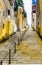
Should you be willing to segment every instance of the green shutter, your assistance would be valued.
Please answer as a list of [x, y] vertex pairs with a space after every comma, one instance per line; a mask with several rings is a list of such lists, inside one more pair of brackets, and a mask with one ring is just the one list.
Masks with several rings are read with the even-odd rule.
[[21, 6], [22, 8], [23, 2], [22, 0], [18, 0], [18, 6]]

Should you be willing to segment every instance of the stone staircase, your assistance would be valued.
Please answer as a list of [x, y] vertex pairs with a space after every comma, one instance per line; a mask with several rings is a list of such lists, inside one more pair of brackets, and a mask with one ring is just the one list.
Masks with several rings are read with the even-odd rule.
[[[14, 54], [14, 42], [16, 42], [16, 45], [18, 45], [18, 38], [20, 38], [21, 39], [22, 36], [22, 37], [24, 32], [18, 32], [15, 35], [10, 36], [10, 38], [6, 42], [3, 43], [4, 45], [0, 48], [0, 65], [1, 65], [1, 60], [2, 60], [2, 65], [7, 65], [9, 63], [9, 49], [11, 49], [11, 57], [12, 59], [11, 59], [12, 61], [11, 62], [13, 62], [13, 55], [15, 56], [15, 54]], [[17, 58], [14, 57], [14, 60], [18, 61]], [[15, 63], [15, 61], [14, 62]], [[2, 43], [1, 44], [2, 44]]]

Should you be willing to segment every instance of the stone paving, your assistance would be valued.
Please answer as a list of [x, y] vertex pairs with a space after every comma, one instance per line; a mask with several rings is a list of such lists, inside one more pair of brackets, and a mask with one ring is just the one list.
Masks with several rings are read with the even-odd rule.
[[[29, 64], [33, 63], [31, 64], [37, 63], [38, 64], [42, 64], [42, 42], [37, 33], [37, 32], [29, 30], [30, 31], [27, 31], [22, 41], [22, 43], [21, 41], [19, 47], [17, 44], [16, 48], [16, 52], [15, 55], [13, 51], [11, 54], [11, 64], [9, 65], [19, 64]], [[12, 36], [11, 39], [10, 38], [9, 42], [13, 42], [14, 40], [14, 38], [20, 37], [18, 33], [17, 35], [14, 36], [16, 37]], [[3, 65], [7, 65], [8, 65], [8, 62], [6, 60], [9, 58], [7, 57], [8, 58], [4, 61]], [[7, 49], [4, 50], [10, 49], [8, 47], [10, 46], [11, 47], [14, 45], [7, 44], [5, 45], [9, 45], [4, 47], [7, 47]], [[7, 63], [7, 64], [6, 64], [6, 63]]]
[[[9, 63], [8, 59], [9, 61], [9, 49], [11, 49], [11, 53], [13, 54], [14, 48], [14, 43], [15, 41], [17, 45], [18, 43], [18, 38], [20, 38], [20, 34], [21, 36], [23, 32], [18, 32], [14, 35], [10, 36], [8, 40], [2, 43], [0, 43], [0, 63], [2, 59], [3, 64], [2, 62], [2, 65], [8, 64]], [[6, 57], [6, 58], [5, 59], [5, 57]]]
[[35, 64], [33, 63], [42, 64], [42, 42], [37, 33], [38, 32], [32, 31], [27, 31], [22, 41], [18, 47], [17, 45], [17, 51], [15, 55], [13, 55], [12, 62], [11, 60], [12, 64], [28, 64], [32, 63]]

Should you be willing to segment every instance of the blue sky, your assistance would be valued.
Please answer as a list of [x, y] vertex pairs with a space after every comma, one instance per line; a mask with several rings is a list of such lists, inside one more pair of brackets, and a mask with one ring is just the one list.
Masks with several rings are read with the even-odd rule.
[[36, 5], [37, 1], [38, 0], [32, 0], [32, 5]]
[[27, 21], [30, 26], [31, 26], [32, 18], [31, 20], [32, 16], [31, 13], [32, 15], [32, 0], [23, 0], [25, 9], [27, 13]]

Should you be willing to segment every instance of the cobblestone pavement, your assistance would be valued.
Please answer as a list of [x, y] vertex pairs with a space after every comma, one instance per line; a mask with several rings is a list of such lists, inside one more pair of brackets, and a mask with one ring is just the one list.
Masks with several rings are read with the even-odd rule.
[[[22, 41], [20, 42], [20, 45], [18, 45], [16, 46], [16, 53], [14, 54], [13, 50], [11, 54], [11, 64], [10, 65], [12, 65], [13, 64], [14, 65], [14, 64], [29, 64], [29, 63], [39, 63], [39, 64], [42, 64], [42, 42], [38, 35], [37, 32], [33, 31], [30, 30], [26, 32], [26, 33], [23, 39], [22, 39]], [[6, 44], [3, 46], [4, 49], [4, 46], [7, 47], [5, 48], [5, 52], [6, 52], [6, 50], [9, 50], [9, 46], [11, 48], [13, 45], [9, 43], [9, 42], [12, 42], [13, 44], [14, 40], [17, 42], [18, 40], [17, 40], [18, 37], [22, 37], [19, 35], [20, 33], [17, 33], [15, 36], [13, 35], [9, 40], [10, 41], [4, 42], [8, 44]], [[6, 60], [8, 60], [8, 56], [4, 62], [3, 65], [8, 65], [8, 62]], [[5, 55], [4, 53], [3, 55], [0, 56], [2, 58], [1, 56]], [[17, 38], [15, 39], [15, 38]], [[8, 42], [8, 43], [7, 42]], [[6, 45], [6, 46], [5, 45]], [[6, 48], [7, 48], [7, 49]], [[1, 50], [2, 51], [2, 50]], [[8, 51], [7, 51], [8, 52]], [[7, 64], [6, 63], [7, 63]]]
[[13, 63], [10, 65], [15, 64], [22, 64], [35, 63], [42, 64], [42, 42], [37, 33], [38, 32], [32, 31], [27, 31], [22, 41], [18, 47], [17, 45], [17, 50], [16, 54], [12, 55], [13, 57], [11, 62]]
[[[7, 64], [6, 63], [8, 64], [8, 61], [6, 60], [9, 60], [9, 49], [13, 49], [11, 51], [14, 51], [14, 43], [15, 41], [17, 45], [18, 43], [18, 38], [20, 38], [20, 36], [21, 36], [23, 32], [17, 32], [17, 33], [11, 36], [10, 36], [8, 40], [2, 43], [0, 43], [0, 63], [2, 59], [2, 61], [4, 61], [3, 65]], [[13, 53], [14, 52], [12, 52], [12, 53]], [[6, 58], [5, 59], [5, 57], [6, 57]], [[4, 64], [4, 63], [5, 63], [5, 64]]]

